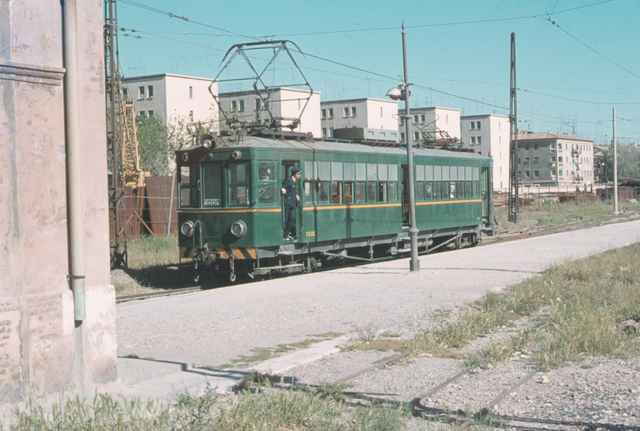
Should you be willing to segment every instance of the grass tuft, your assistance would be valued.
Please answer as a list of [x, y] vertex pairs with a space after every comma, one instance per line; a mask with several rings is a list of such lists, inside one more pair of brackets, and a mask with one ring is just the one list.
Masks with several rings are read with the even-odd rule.
[[476, 338], [511, 324], [518, 319], [530, 317], [544, 308], [545, 314], [539, 317], [541, 325], [517, 337], [506, 344], [491, 345], [479, 353], [467, 357], [467, 367], [486, 366], [507, 358], [514, 352], [525, 348], [524, 344], [533, 343], [534, 359], [542, 368], [557, 367], [567, 362], [595, 356], [622, 356], [639, 352], [640, 337], [621, 330], [620, 323], [626, 320], [640, 321], [640, 266], [636, 264], [640, 259], [640, 246], [638, 244], [585, 259], [557, 266], [547, 271], [542, 275], [525, 281], [500, 294], [490, 293], [472, 306], [456, 320], [439, 328], [421, 333], [411, 340], [405, 341], [401, 349], [409, 355], [427, 353], [451, 357], [453, 350], [463, 347]]
[[173, 404], [150, 401], [116, 399], [106, 395], [98, 395], [91, 401], [85, 401], [75, 398], [46, 411], [42, 406], [34, 404], [16, 413], [13, 431], [52, 431], [56, 430], [75, 431], [122, 431], [126, 430], [149, 431], [189, 430], [244, 431], [383, 431], [404, 429], [404, 416], [402, 411], [391, 409], [350, 408], [340, 401], [323, 395], [298, 392], [279, 392], [259, 394], [244, 393], [230, 400], [218, 398], [215, 394], [209, 392], [199, 396], [181, 394]]

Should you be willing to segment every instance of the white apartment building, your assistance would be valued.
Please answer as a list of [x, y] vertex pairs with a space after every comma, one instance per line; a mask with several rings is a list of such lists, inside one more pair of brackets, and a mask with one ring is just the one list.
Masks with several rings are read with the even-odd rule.
[[[439, 107], [424, 107], [410, 108], [411, 120], [411, 133], [414, 144], [437, 144], [442, 142], [446, 142], [460, 140], [460, 110], [455, 108]], [[403, 120], [401, 117], [398, 121], [398, 126], [400, 130], [401, 142], [405, 142], [405, 133]], [[399, 110], [402, 115], [404, 110]]]
[[398, 107], [397, 102], [385, 99], [373, 98], [360, 98], [356, 99], [349, 99], [326, 101], [321, 102], [321, 116], [322, 136], [326, 138], [341, 137], [336, 135], [335, 131], [345, 129], [361, 129], [361, 134], [364, 139], [369, 137], [379, 140], [385, 140], [398, 142]]
[[470, 149], [479, 154], [493, 158], [493, 174], [492, 178], [494, 191], [507, 192], [509, 187], [510, 163], [510, 121], [508, 116], [493, 114], [485, 114], [481, 115], [476, 115], [462, 116], [460, 121], [461, 129], [461, 140], [463, 147]]
[[[209, 123], [212, 130], [217, 131], [218, 107], [209, 91], [211, 80], [207, 78], [166, 73], [162, 74], [130, 77], [122, 80], [123, 99], [133, 102], [136, 113], [141, 117], [158, 117], [166, 127], [178, 120], [190, 122], [198, 122]], [[217, 83], [211, 89], [217, 94]]]
[[577, 188], [582, 190], [590, 189], [594, 182], [594, 149], [592, 140], [578, 138], [572, 135], [544, 133], [527, 133], [518, 134], [518, 172], [520, 184], [527, 186], [557, 186], [561, 191], [564, 187], [571, 191]]
[[266, 106], [255, 91], [241, 91], [220, 93], [219, 97], [221, 106], [224, 113], [220, 115], [220, 131], [228, 131], [230, 127], [227, 120], [235, 121], [257, 125], [269, 123], [270, 118], [269, 111], [281, 130], [290, 131], [290, 125], [300, 117], [300, 123], [293, 131], [303, 133], [309, 133], [316, 138], [321, 138], [320, 109], [320, 96], [319, 92], [313, 92], [310, 99], [305, 103], [310, 94], [308, 90], [284, 87], [273, 89]]

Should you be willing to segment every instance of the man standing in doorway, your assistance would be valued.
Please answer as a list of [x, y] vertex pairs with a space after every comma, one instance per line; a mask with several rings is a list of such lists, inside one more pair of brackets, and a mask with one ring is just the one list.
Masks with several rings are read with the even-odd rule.
[[297, 230], [296, 229], [296, 210], [299, 204], [300, 198], [297, 192], [297, 183], [301, 177], [301, 173], [300, 169], [293, 167], [290, 177], [288, 177], [283, 186], [282, 191], [285, 200], [284, 205], [285, 209], [284, 230], [283, 235], [285, 240], [295, 240]]

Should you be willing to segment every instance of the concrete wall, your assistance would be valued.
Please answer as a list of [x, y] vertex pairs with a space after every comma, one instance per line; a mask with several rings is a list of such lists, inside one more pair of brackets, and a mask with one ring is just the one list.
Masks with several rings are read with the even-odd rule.
[[[331, 130], [343, 128], [356, 128], [397, 131], [398, 129], [398, 109], [397, 102], [380, 99], [367, 98], [365, 99], [339, 100], [335, 101], [321, 102], [322, 116], [322, 122], [323, 136], [331, 137]], [[356, 111], [356, 116], [352, 115], [353, 107]], [[345, 115], [345, 108], [348, 108], [348, 115]], [[333, 115], [330, 114], [332, 109]]]
[[[252, 91], [220, 93], [220, 102], [227, 117], [231, 119], [236, 118], [239, 122], [255, 123], [257, 119], [262, 122], [268, 122], [270, 118], [269, 113], [262, 106], [258, 106], [257, 102], [258, 96]], [[308, 96], [308, 91], [288, 88], [279, 88], [272, 93], [269, 102], [269, 110], [276, 121], [283, 123], [281, 129], [286, 131], [290, 130], [287, 125], [291, 124], [292, 120], [298, 118]], [[321, 137], [320, 114], [320, 94], [314, 91], [300, 119], [300, 125], [293, 131], [304, 133], [310, 133], [317, 138]], [[221, 112], [220, 117], [220, 130], [229, 130], [225, 117]]]
[[[425, 140], [431, 141], [443, 139], [443, 136], [436, 131], [442, 131], [451, 138], [460, 139], [461, 135], [460, 126], [460, 110], [454, 108], [432, 107], [418, 107], [414, 108], [410, 108], [411, 117], [410, 128], [413, 142]], [[401, 116], [398, 120], [401, 133], [401, 141], [404, 142], [404, 127]]]
[[[169, 126], [179, 120], [190, 122], [197, 122], [210, 123], [214, 131], [218, 129], [218, 108], [208, 89], [211, 81], [205, 78], [187, 76], [171, 74], [161, 74], [128, 78], [123, 81], [122, 87], [127, 90], [127, 99], [133, 102], [136, 112], [148, 116], [150, 110], [162, 121], [165, 126]], [[139, 87], [145, 87], [144, 97], [140, 97]], [[148, 86], [153, 86], [153, 97], [149, 96]], [[217, 83], [214, 87], [214, 91], [217, 95]]]
[[499, 191], [504, 192], [508, 191], [509, 179], [509, 146], [510, 124], [508, 117], [498, 115], [489, 114], [485, 115], [480, 115], [464, 116], [460, 119], [461, 131], [461, 142], [464, 147], [472, 149], [477, 153], [486, 156], [492, 157], [493, 161], [493, 185], [494, 191]]
[[0, 110], [0, 402], [12, 402], [31, 395], [86, 388], [116, 379], [115, 305], [113, 288], [109, 284], [109, 264], [104, 89], [102, 0], [85, 0], [78, 3], [77, 21], [79, 38], [76, 48], [79, 72], [79, 139], [83, 142], [82, 175], [88, 179], [82, 182], [86, 288], [86, 320], [79, 326], [74, 325], [73, 300], [67, 279], [68, 267], [64, 113], [61, 12], [60, 1], [24, 0], [20, 2], [0, 2], [0, 93], [2, 100]]

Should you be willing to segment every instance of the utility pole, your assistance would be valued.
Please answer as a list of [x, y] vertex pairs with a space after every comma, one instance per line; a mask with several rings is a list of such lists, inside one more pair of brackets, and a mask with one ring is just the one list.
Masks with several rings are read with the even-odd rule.
[[617, 149], [617, 145], [615, 131], [615, 106], [612, 106], [612, 136], [613, 158], [613, 164], [614, 198], [614, 214], [617, 215], [619, 214], [618, 198], [618, 176]]
[[120, 119], [121, 101], [121, 94], [117, 29], [117, 13], [116, 0], [104, 0], [104, 37], [106, 108], [107, 118], [107, 147], [108, 163], [111, 173], [111, 182], [109, 186], [109, 201], [111, 224], [113, 230], [111, 234], [111, 260], [112, 266], [119, 266], [124, 263], [125, 256], [120, 243], [120, 229], [118, 217], [118, 206], [122, 191], [121, 141], [122, 127]]
[[517, 223], [519, 209], [518, 207], [519, 203], [518, 170], [518, 148], [517, 101], [516, 72], [516, 42], [515, 33], [511, 32], [511, 49], [510, 72], [510, 176], [509, 185], [508, 208], [508, 219], [513, 223]]
[[404, 22], [402, 24], [402, 40], [403, 62], [403, 84], [402, 82], [405, 117], [405, 132], [407, 151], [407, 160], [409, 191], [409, 216], [410, 229], [409, 231], [411, 246], [410, 271], [420, 271], [420, 263], [418, 257], [418, 245], [417, 241], [418, 231], [416, 221], [416, 212], [414, 174], [414, 163], [412, 138], [410, 132], [410, 105], [409, 101], [410, 95], [408, 77], [408, 72], [406, 46], [406, 34]]

